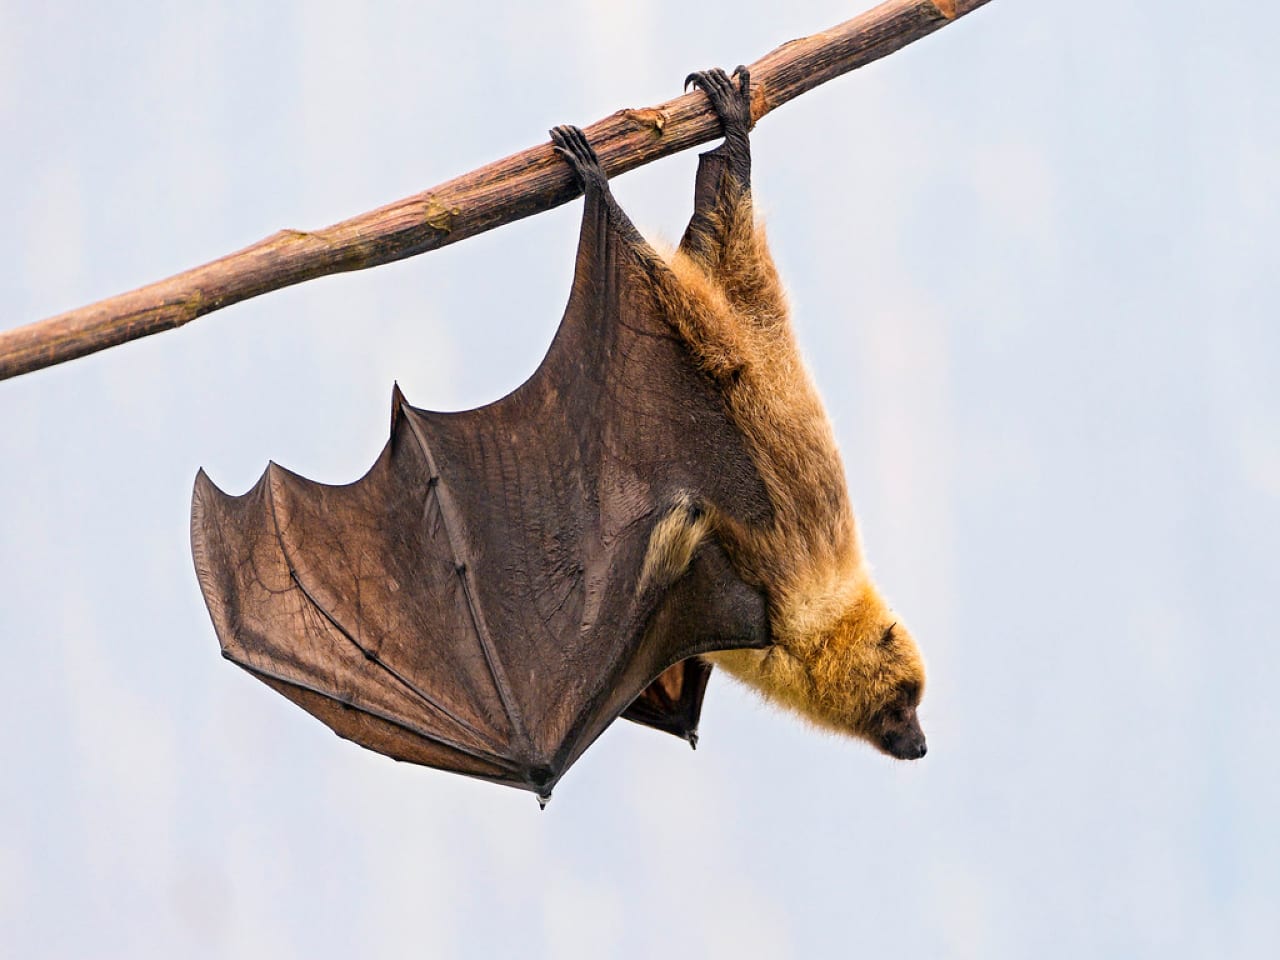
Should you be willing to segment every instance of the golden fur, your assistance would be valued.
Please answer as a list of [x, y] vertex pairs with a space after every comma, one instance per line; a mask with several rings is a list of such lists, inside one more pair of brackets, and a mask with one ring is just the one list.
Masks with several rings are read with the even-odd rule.
[[783, 291], [761, 229], [754, 222], [748, 195], [711, 223], [722, 241], [712, 254], [673, 253], [664, 269], [652, 271], [654, 295], [702, 368], [718, 383], [732, 418], [745, 437], [773, 507], [772, 523], [758, 527], [743, 525], [705, 503], [694, 511], [679, 503], [654, 529], [642, 581], [673, 579], [686, 568], [698, 543], [710, 533], [720, 538], [741, 576], [766, 592], [774, 645], [764, 650], [735, 650], [710, 655], [708, 659], [773, 700], [825, 728], [862, 737], [895, 756], [922, 756], [925, 744], [914, 715], [924, 685], [924, 667], [915, 643], [877, 591], [864, 561], [831, 426], [796, 347]]

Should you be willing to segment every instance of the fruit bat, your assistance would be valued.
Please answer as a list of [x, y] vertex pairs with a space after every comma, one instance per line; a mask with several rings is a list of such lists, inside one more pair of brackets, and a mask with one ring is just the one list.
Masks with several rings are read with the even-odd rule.
[[896, 757], [916, 758], [926, 749], [915, 711], [923, 689], [923, 668], [912, 638], [880, 597], [866, 572], [830, 427], [796, 352], [775, 270], [750, 210], [750, 78], [741, 66], [731, 78], [719, 69], [692, 74], [688, 80], [707, 94], [725, 129], [725, 143], [700, 158], [693, 217], [677, 250], [664, 258], [643, 239], [613, 198], [599, 162], [580, 129], [553, 129], [554, 151], [570, 165], [586, 196], [572, 293], [548, 354], [532, 377], [508, 396], [479, 409], [443, 414], [413, 407], [393, 388], [390, 440], [366, 476], [346, 486], [320, 485], [273, 464], [243, 496], [229, 497], [198, 473], [190, 522], [196, 571], [224, 655], [345, 737], [387, 756], [534, 791], [542, 802], [582, 752], [619, 716], [695, 741], [704, 691], [714, 663], [821, 726], [858, 736]]

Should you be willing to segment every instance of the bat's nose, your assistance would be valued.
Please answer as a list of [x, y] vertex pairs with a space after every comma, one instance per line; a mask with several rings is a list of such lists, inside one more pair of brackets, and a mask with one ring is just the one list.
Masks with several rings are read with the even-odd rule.
[[914, 736], [901, 735], [886, 738], [882, 745], [883, 751], [900, 760], [916, 760], [922, 758], [927, 752], [927, 743], [923, 735], [918, 734]]

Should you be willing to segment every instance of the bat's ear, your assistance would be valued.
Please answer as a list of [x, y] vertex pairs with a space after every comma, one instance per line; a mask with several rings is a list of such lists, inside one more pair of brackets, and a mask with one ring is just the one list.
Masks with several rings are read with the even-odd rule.
[[408, 404], [398, 385], [398, 382], [393, 382], [393, 387], [391, 401], [391, 421], [390, 425], [391, 437], [395, 436], [399, 423], [403, 415], [403, 407]]

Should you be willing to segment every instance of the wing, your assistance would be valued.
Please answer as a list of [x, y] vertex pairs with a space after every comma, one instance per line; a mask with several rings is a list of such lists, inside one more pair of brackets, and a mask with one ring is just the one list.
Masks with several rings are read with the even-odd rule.
[[713, 385], [694, 365], [647, 289], [657, 260], [606, 193], [588, 190], [571, 299], [550, 351], [532, 378], [504, 399], [480, 409], [446, 414], [415, 409], [394, 391], [391, 439], [367, 475], [346, 487], [314, 483], [272, 464], [255, 487], [241, 497], [227, 497], [200, 472], [195, 487], [191, 532], [197, 572], [224, 654], [351, 740], [390, 756], [533, 790], [543, 797], [586, 747], [620, 714], [685, 736], [693, 732], [709, 668], [693, 657], [707, 651], [768, 643], [764, 598], [738, 578], [723, 550], [713, 541], [701, 546], [688, 573], [669, 588], [638, 591], [639, 574], [653, 525], [680, 496], [704, 498], [749, 523], [768, 518], [768, 500], [748, 454]]
[[645, 688], [623, 713], [624, 718], [684, 738], [696, 749], [698, 737], [697, 732], [704, 693], [712, 671], [712, 665], [699, 657], [690, 657], [667, 669]]

